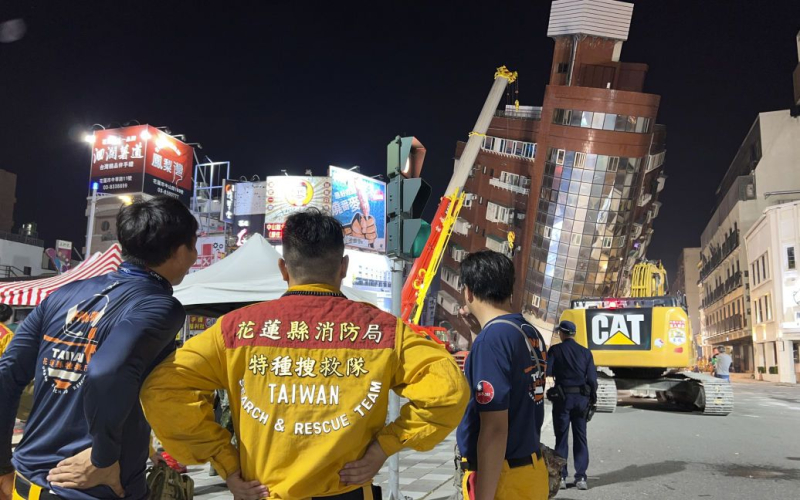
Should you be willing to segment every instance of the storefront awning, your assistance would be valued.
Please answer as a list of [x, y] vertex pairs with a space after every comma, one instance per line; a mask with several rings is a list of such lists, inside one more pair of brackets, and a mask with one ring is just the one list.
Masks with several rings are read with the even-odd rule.
[[43, 301], [48, 295], [64, 285], [77, 281], [99, 276], [116, 270], [122, 262], [121, 251], [119, 244], [115, 244], [104, 253], [96, 253], [89, 259], [83, 262], [75, 268], [61, 275], [43, 279], [4, 283], [0, 285], [0, 303], [13, 306], [34, 307]]

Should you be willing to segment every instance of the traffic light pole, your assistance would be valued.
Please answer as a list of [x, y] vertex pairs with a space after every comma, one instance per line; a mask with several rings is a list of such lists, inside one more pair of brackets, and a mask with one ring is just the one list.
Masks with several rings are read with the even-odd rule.
[[[393, 257], [392, 262], [392, 314], [399, 317], [401, 313], [402, 292], [404, 281], [403, 282], [404, 261]], [[400, 493], [399, 474], [399, 451], [388, 458], [388, 464], [389, 479], [388, 483], [390, 500], [403, 500], [405, 497]], [[400, 397], [393, 391], [389, 391], [389, 401], [387, 419], [387, 423], [392, 422], [398, 418], [400, 413]]]

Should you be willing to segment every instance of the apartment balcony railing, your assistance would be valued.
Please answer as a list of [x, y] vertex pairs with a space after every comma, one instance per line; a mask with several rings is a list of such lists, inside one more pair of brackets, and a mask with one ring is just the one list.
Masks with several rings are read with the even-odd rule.
[[741, 287], [743, 283], [741, 271], [735, 273], [728, 278], [708, 295], [703, 298], [701, 307], [704, 309], [715, 303], [730, 293]]
[[711, 256], [707, 261], [701, 253], [701, 256], [703, 263], [700, 272], [700, 282], [704, 281], [730, 254], [738, 248], [739, 244], [739, 231], [737, 228], [735, 231], [731, 231], [725, 238], [722, 245], [719, 247], [712, 247], [711, 252]]
[[728, 317], [717, 323], [706, 326], [704, 337], [709, 338], [719, 335], [727, 334], [744, 329], [745, 327], [745, 320], [743, 314], [735, 314], [735, 315]]
[[515, 106], [506, 106], [506, 108], [495, 111], [495, 116], [505, 118], [536, 120], [541, 120], [542, 111], [542, 107], [524, 106], [520, 106], [518, 110]]
[[489, 182], [491, 186], [510, 191], [519, 194], [523, 195], [527, 195], [531, 192], [529, 189], [524, 187], [509, 183], [500, 181], [500, 178], [492, 178]]

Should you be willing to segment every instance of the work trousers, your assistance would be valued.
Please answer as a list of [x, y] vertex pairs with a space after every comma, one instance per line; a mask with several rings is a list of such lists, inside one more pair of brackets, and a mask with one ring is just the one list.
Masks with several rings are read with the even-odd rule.
[[[573, 437], [573, 450], [576, 480], [586, 479], [586, 473], [589, 463], [589, 455], [587, 433], [586, 411], [590, 403], [590, 397], [571, 393], [566, 395], [566, 399], [555, 401], [552, 408], [553, 423], [556, 440], [555, 450], [557, 454], [566, 459], [569, 455], [569, 431], [571, 425]], [[568, 465], [565, 465], [562, 471], [562, 478], [568, 477]]]

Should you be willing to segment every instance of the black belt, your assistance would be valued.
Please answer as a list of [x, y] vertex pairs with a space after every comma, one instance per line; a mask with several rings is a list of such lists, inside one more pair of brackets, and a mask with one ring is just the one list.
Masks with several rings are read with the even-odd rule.
[[59, 496], [53, 493], [52, 494], [48, 488], [43, 488], [30, 482], [18, 474], [15, 474], [14, 487], [17, 494], [24, 500], [29, 500], [31, 487], [41, 489], [39, 496], [39, 500], [63, 500]]
[[[531, 455], [526, 457], [519, 458], [513, 459], [507, 459], [506, 461], [510, 468], [516, 468], [525, 466], [533, 464], [533, 459]], [[460, 464], [461, 469], [465, 471], [477, 471], [477, 463], [463, 460]], [[536, 455], [537, 459], [541, 459], [541, 453], [538, 449], [534, 454]]]
[[[359, 488], [349, 492], [331, 496], [319, 497], [312, 497], [312, 500], [364, 500], [364, 488]], [[380, 487], [375, 485], [371, 485], [374, 500], [382, 500], [382, 491]]]
[[577, 394], [582, 394], [585, 389], [581, 386], [561, 386], [563, 389], [565, 393], [572, 394], [579, 393]]

